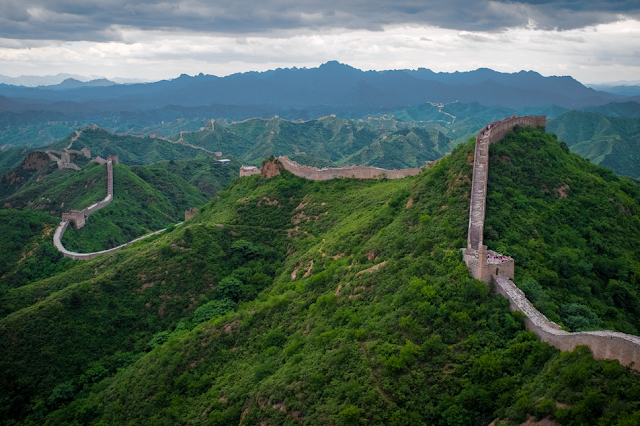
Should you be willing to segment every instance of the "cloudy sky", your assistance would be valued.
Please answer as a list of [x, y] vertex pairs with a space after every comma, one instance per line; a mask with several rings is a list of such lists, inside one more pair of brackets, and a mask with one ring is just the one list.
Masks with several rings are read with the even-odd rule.
[[0, 0], [0, 74], [11, 76], [65, 73], [151, 79], [173, 78], [183, 73], [224, 75], [251, 70], [261, 71], [281, 67], [314, 67], [329, 60], [336, 60], [366, 70], [396, 69], [425, 67], [437, 71], [463, 71], [486, 67], [506, 72], [534, 70], [544, 75], [571, 75], [585, 83], [640, 79], [640, 0], [523, 0], [223, 0]]

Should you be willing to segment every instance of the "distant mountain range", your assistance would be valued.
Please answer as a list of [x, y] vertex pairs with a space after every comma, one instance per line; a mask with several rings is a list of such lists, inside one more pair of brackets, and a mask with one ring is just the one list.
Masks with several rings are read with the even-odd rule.
[[[427, 102], [446, 103], [458, 101], [464, 103], [477, 102], [486, 106], [498, 106], [516, 109], [553, 104], [572, 109], [602, 105], [612, 102], [626, 102], [640, 99], [599, 91], [586, 87], [571, 77], [544, 77], [535, 72], [502, 73], [488, 69], [480, 69], [468, 72], [438, 73], [423, 68], [416, 70], [364, 71], [331, 60], [317, 68], [302, 68], [279, 69], [263, 72], [248, 72], [222, 77], [201, 74], [194, 76], [183, 75], [175, 79], [143, 84], [79, 87], [73, 90], [59, 91], [41, 87], [20, 87], [0, 83], [0, 106], [0, 111], [20, 112], [27, 111], [45, 111], [70, 115], [75, 119], [124, 111], [144, 111], [161, 109], [166, 107], [213, 108], [219, 110], [219, 116], [229, 116], [226, 112], [243, 108], [266, 111], [279, 115], [279, 111], [300, 110], [300, 118], [311, 118], [338, 110], [347, 112], [351, 110], [373, 112], [402, 108]], [[309, 115], [309, 111], [323, 111], [318, 114]]]
[[39, 88], [53, 90], [65, 90], [76, 89], [82, 87], [101, 87], [110, 86], [118, 84], [114, 82], [104, 78], [87, 81], [81, 81], [73, 78], [69, 78], [57, 85], [41, 86], [37, 87]]
[[[88, 77], [76, 74], [61, 73], [54, 75], [37, 76], [31, 75], [24, 75], [16, 77], [11, 77], [0, 74], [0, 84], [4, 84], [29, 87], [48, 86], [61, 84], [64, 80], [73, 79], [83, 82], [87, 82], [93, 80], [106, 78], [101, 76], [92, 75]], [[115, 77], [109, 79], [118, 84], [129, 84], [150, 82], [150, 80], [139, 78], [128, 78]]]

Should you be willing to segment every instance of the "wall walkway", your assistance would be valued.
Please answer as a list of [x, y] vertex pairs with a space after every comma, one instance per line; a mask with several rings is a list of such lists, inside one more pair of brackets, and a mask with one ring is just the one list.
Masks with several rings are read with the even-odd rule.
[[576, 332], [572, 333], [564, 331], [559, 325], [549, 320], [534, 307], [524, 294], [511, 280], [514, 273], [514, 261], [488, 249], [483, 244], [483, 239], [488, 173], [488, 155], [489, 145], [499, 141], [516, 125], [544, 126], [546, 122], [545, 117], [527, 116], [529, 117], [512, 117], [490, 124], [479, 133], [476, 140], [471, 198], [470, 205], [469, 231], [467, 248], [462, 249], [464, 260], [474, 278], [494, 283], [495, 291], [509, 300], [511, 310], [518, 310], [525, 314], [525, 325], [528, 330], [532, 331], [542, 340], [563, 351], [571, 351], [578, 345], [587, 345], [596, 359], [616, 359], [622, 364], [640, 371], [640, 337], [612, 331]]
[[136, 242], [160, 233], [166, 230], [166, 228], [135, 239], [127, 243], [111, 249], [89, 253], [78, 253], [67, 250], [63, 245], [61, 240], [71, 221], [64, 216], [73, 217], [77, 226], [78, 220], [82, 220], [83, 226], [85, 216], [88, 216], [96, 211], [109, 205], [113, 198], [113, 160], [110, 156], [106, 161], [107, 165], [108, 181], [107, 196], [102, 201], [95, 203], [81, 211], [73, 211], [69, 215], [63, 214], [63, 218], [54, 235], [54, 246], [66, 257], [76, 260], [87, 260], [92, 259], [99, 255], [104, 254], [111, 253], [131, 245]]

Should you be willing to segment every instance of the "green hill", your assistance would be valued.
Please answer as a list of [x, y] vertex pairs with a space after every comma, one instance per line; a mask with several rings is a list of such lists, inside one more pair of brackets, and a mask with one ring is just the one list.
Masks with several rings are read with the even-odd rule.
[[[31, 282], [48, 277], [63, 271], [72, 266], [73, 262], [68, 259], [64, 260], [61, 254], [52, 245], [53, 232], [59, 223], [59, 219], [45, 212], [33, 210], [0, 209], [0, 233], [3, 237], [0, 241], [0, 290], [0, 295], [12, 288], [27, 284]], [[2, 309], [7, 308], [0, 305]]]
[[[256, 175], [236, 180], [183, 225], [117, 253], [82, 262], [68, 270], [1, 294], [0, 307], [10, 306], [0, 324], [0, 417], [5, 424], [149, 424], [311, 424], [486, 425], [498, 417], [520, 425], [531, 415], [555, 420], [560, 425], [631, 425], [640, 420], [640, 377], [613, 361], [596, 361], [586, 349], [562, 354], [523, 329], [523, 315], [509, 312], [508, 302], [471, 277], [459, 254], [466, 242], [473, 143], [460, 147], [418, 176], [396, 180], [333, 179], [314, 183], [283, 172], [267, 180]], [[538, 302], [558, 303], [558, 295], [544, 278], [558, 273], [558, 283], [580, 297], [587, 288], [569, 272], [577, 267], [593, 293], [557, 313], [569, 324], [577, 315], [590, 319], [591, 304], [603, 303], [628, 322], [633, 305], [619, 306], [618, 301], [633, 300], [637, 253], [622, 248], [636, 233], [638, 199], [632, 183], [567, 152], [554, 138], [529, 128], [493, 146], [486, 240], [494, 247], [503, 248], [516, 257], [518, 283], [529, 293], [538, 291]], [[589, 241], [573, 237], [561, 219], [548, 216], [567, 204], [581, 213]], [[585, 273], [583, 263], [601, 255], [588, 251], [604, 242], [621, 251], [608, 253], [614, 266]], [[560, 199], [556, 184], [564, 183], [570, 177], [568, 197]], [[617, 280], [616, 288], [595, 291], [601, 280]], [[634, 227], [627, 236], [611, 225]], [[563, 260], [564, 253], [579, 257], [575, 264]], [[628, 262], [627, 275], [620, 275], [621, 260]], [[539, 206], [544, 217], [538, 219], [530, 210]], [[626, 323], [616, 320], [605, 324], [626, 328]], [[497, 203], [505, 198], [504, 213]]]
[[490, 248], [513, 256], [516, 261], [516, 282], [543, 313], [553, 320], [563, 324], [573, 331], [609, 329], [640, 335], [640, 300], [637, 293], [640, 280], [640, 249], [636, 243], [640, 238], [640, 187], [630, 179], [617, 177], [608, 169], [594, 165], [569, 152], [566, 144], [558, 143], [555, 135], [517, 129], [501, 142], [491, 145], [485, 241]]
[[[63, 242], [68, 249], [83, 252], [99, 251], [117, 246], [149, 232], [158, 230], [184, 219], [184, 210], [203, 204], [210, 197], [180, 177], [161, 168], [150, 168], [143, 166], [135, 166], [115, 165], [114, 170], [114, 201], [108, 206], [91, 215], [83, 228], [77, 229], [70, 227], [64, 236]], [[48, 165], [28, 177], [18, 191], [14, 192], [0, 200], [4, 208], [46, 212], [59, 222], [61, 214], [75, 208], [80, 210], [106, 197], [107, 193], [107, 175], [106, 166], [95, 163], [88, 163], [86, 168], [80, 171], [52, 168]], [[225, 176], [223, 182], [227, 182], [232, 178]], [[21, 166], [17, 171], [24, 171]], [[12, 172], [6, 175], [16, 175]], [[51, 240], [46, 245], [51, 246]]]
[[[114, 168], [114, 200], [106, 207], [97, 211], [88, 218], [85, 226], [80, 229], [70, 228], [65, 232], [62, 242], [68, 250], [83, 252], [99, 251], [124, 244], [138, 237], [184, 220], [184, 210], [203, 204], [210, 198], [179, 177], [162, 169], [152, 169], [142, 166], [130, 167], [118, 164]], [[106, 193], [106, 171], [104, 183]]]
[[559, 139], [565, 141], [571, 150], [584, 158], [588, 158], [595, 164], [599, 164], [611, 168], [615, 173], [636, 178], [640, 177], [640, 129], [640, 118], [630, 117], [605, 116], [594, 112], [570, 111], [548, 122], [547, 127], [549, 131], [557, 134]]
[[[232, 161], [225, 163], [219, 163], [215, 157], [210, 156], [206, 157], [198, 157], [193, 159], [173, 161], [161, 161], [145, 167], [157, 173], [160, 171], [165, 171], [180, 177], [204, 193], [213, 196], [220, 190], [224, 189], [232, 180], [238, 177], [241, 164], [237, 159], [229, 156], [224, 156]], [[132, 169], [136, 171], [138, 167]]]

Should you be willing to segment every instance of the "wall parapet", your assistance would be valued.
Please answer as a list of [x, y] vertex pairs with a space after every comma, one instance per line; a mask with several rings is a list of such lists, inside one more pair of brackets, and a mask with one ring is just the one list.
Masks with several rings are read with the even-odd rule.
[[488, 173], [489, 145], [497, 142], [503, 138], [507, 132], [513, 129], [516, 125], [525, 126], [546, 126], [546, 116], [532, 116], [516, 117], [515, 115], [492, 123], [482, 129], [477, 135], [474, 156], [473, 174], [471, 195], [470, 214], [467, 249], [479, 250], [483, 243], [484, 222], [485, 214]]
[[278, 160], [284, 169], [299, 177], [302, 177], [311, 180], [328, 180], [336, 178], [378, 179], [382, 177], [389, 179], [397, 179], [409, 176], [414, 176], [420, 173], [420, 171], [428, 167], [428, 165], [414, 168], [389, 170], [381, 168], [368, 166], [349, 166], [337, 168], [325, 168], [319, 169], [315, 167], [302, 165], [290, 159], [286, 156], [279, 156]]
[[522, 291], [510, 280], [503, 276], [492, 276], [495, 287], [495, 292], [500, 294], [509, 300], [511, 310], [524, 312], [525, 318], [525, 327], [536, 334], [542, 341], [547, 342], [561, 351], [573, 351], [577, 345], [587, 345], [596, 359], [605, 359], [618, 360], [621, 364], [640, 371], [640, 337], [612, 331], [566, 332], [557, 324], [549, 320], [533, 306]]

